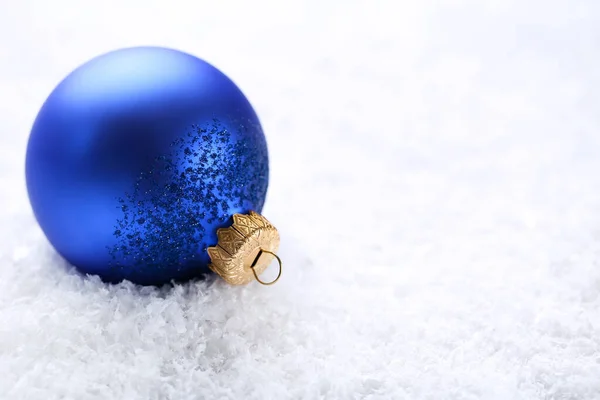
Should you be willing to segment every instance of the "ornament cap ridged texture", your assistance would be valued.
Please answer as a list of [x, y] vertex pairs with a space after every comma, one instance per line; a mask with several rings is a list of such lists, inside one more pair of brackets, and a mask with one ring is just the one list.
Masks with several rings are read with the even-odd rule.
[[279, 247], [280, 239], [278, 231], [268, 220], [258, 213], [251, 211], [247, 214], [233, 214], [233, 223], [230, 227], [217, 229], [218, 245], [207, 249], [209, 255], [211, 259], [210, 269], [224, 279], [227, 283], [235, 285], [243, 285], [249, 283], [265, 270], [272, 261], [271, 257], [261, 257], [261, 251], [276, 253]]

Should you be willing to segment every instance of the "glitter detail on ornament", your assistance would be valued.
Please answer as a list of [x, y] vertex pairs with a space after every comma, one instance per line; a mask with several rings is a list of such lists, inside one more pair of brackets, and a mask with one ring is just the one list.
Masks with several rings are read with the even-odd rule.
[[206, 272], [206, 249], [216, 244], [216, 240], [209, 242], [206, 230], [216, 226], [225, 226], [231, 221], [232, 209], [247, 213], [255, 203], [257, 209], [262, 209], [268, 181], [268, 161], [266, 146], [250, 147], [244, 139], [248, 134], [243, 124], [237, 124], [240, 135], [232, 135], [225, 125], [214, 119], [210, 126], [194, 126], [186, 135], [172, 142], [170, 153], [156, 157], [151, 169], [140, 174], [132, 191], [117, 199], [122, 216], [117, 222], [114, 232], [117, 242], [109, 251], [112, 258], [111, 267], [115, 268], [169, 270], [180, 267], [187, 269], [197, 264], [198, 271]]

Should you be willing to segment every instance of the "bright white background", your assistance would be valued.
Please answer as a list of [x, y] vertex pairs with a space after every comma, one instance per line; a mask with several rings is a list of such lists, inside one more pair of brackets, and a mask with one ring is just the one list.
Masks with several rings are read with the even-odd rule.
[[[0, 0], [0, 399], [482, 399], [599, 399], [600, 389], [600, 3], [593, 0], [397, 1], [160, 1]], [[221, 283], [183, 285], [171, 290], [140, 289], [129, 284], [107, 286], [94, 279], [81, 279], [55, 257], [37, 226], [28, 203], [24, 181], [24, 156], [28, 133], [37, 111], [54, 86], [76, 66], [105, 51], [133, 45], [163, 45], [190, 52], [218, 66], [242, 88], [261, 118], [270, 147], [272, 176], [265, 214], [281, 230], [285, 274], [278, 286], [233, 288]]]

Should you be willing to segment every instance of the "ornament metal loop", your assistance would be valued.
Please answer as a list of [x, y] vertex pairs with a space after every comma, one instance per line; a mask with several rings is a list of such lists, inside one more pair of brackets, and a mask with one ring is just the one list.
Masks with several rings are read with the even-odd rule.
[[[281, 276], [282, 272], [282, 262], [278, 255], [270, 251], [262, 249], [260, 249], [259, 253], [250, 267], [252, 270], [255, 278], [260, 284], [268, 286], [273, 284], [277, 282]], [[269, 282], [265, 282], [261, 280], [256, 272], [255, 267], [258, 261], [264, 252], [272, 255], [278, 261], [279, 267], [279, 271], [277, 276], [273, 281]]]

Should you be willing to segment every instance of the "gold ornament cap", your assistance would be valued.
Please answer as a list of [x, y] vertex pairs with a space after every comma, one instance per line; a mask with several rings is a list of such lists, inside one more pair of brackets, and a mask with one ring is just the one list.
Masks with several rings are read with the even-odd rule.
[[[274, 283], [280, 278], [282, 270], [282, 262], [276, 254], [279, 247], [280, 237], [276, 229], [265, 217], [251, 210], [248, 214], [233, 214], [233, 224], [227, 228], [221, 228], [217, 230], [218, 244], [207, 249], [209, 255], [211, 259], [210, 269], [231, 285], [244, 285], [255, 279], [263, 285], [269, 285]], [[259, 276], [275, 258], [280, 266], [277, 278], [270, 282], [262, 281]]]

